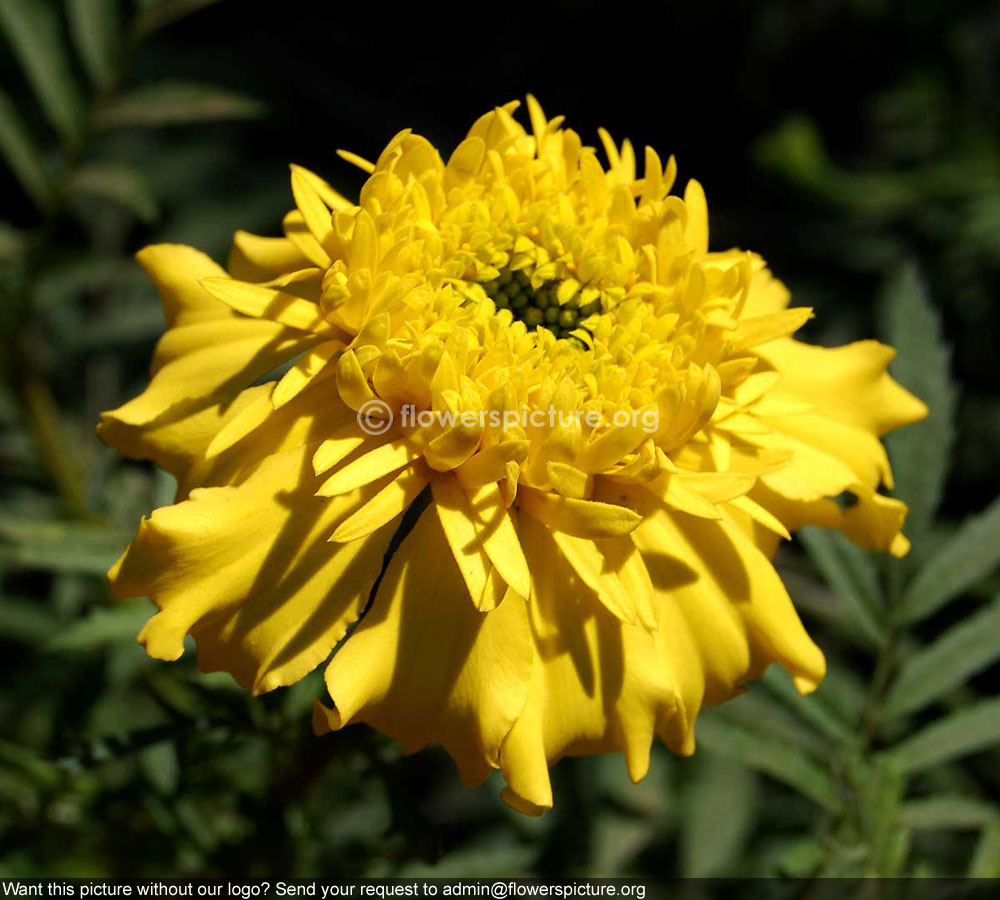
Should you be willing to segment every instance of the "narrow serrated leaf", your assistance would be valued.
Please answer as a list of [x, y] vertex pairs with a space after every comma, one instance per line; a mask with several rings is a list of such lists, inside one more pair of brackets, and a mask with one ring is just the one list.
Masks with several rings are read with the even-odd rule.
[[71, 142], [79, 136], [82, 125], [82, 106], [81, 95], [73, 75], [57, 10], [53, 4], [29, 0], [3, 0], [0, 4], [0, 26], [6, 35], [12, 52], [17, 58], [49, 121], [62, 138]]
[[18, 113], [13, 103], [6, 94], [0, 91], [0, 153], [24, 190], [39, 208], [46, 209], [51, 203], [51, 190], [43, 168], [41, 152], [36, 145], [33, 137]]
[[97, 118], [98, 127], [107, 129], [121, 127], [151, 127], [254, 118], [264, 113], [262, 104], [244, 95], [213, 85], [176, 82], [159, 82], [134, 89], [102, 108]]
[[883, 332], [888, 343], [897, 349], [897, 355], [890, 367], [891, 374], [904, 386], [927, 404], [930, 412], [925, 420], [898, 430], [886, 436], [896, 485], [895, 492], [909, 507], [905, 531], [912, 541], [918, 544], [924, 536], [938, 506], [950, 463], [956, 393], [950, 375], [950, 354], [942, 339], [940, 319], [915, 266], [911, 264], [902, 268], [886, 287], [882, 301]]
[[994, 570], [1000, 562], [1000, 497], [983, 512], [966, 520], [952, 537], [932, 556], [926, 561], [906, 590], [902, 602], [902, 616], [905, 623], [912, 623], [928, 616]]
[[833, 532], [814, 526], [798, 529], [796, 534], [820, 573], [844, 605], [850, 621], [863, 642], [871, 646], [880, 646], [884, 637], [884, 630], [877, 617], [882, 605], [876, 570], [870, 558], [838, 532]]
[[906, 740], [889, 752], [906, 772], [915, 772], [948, 762], [995, 746], [1000, 745], [1000, 697], [980, 702], [940, 719]]
[[970, 676], [1000, 659], [1000, 598], [951, 628], [931, 644], [913, 655], [902, 667], [887, 696], [882, 717], [888, 720], [922, 708], [960, 685]]
[[826, 809], [837, 811], [841, 805], [834, 781], [830, 774], [795, 747], [756, 735], [717, 716], [703, 715], [698, 724], [696, 735], [700, 745], [710, 753], [737, 761], [764, 773], [789, 786]]
[[65, 0], [72, 36], [76, 49], [93, 84], [100, 89], [108, 87], [114, 81], [119, 43], [120, 15], [119, 0]]

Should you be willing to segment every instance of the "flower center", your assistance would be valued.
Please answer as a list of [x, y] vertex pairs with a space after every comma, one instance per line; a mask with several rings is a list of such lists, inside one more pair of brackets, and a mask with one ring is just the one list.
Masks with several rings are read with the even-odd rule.
[[533, 288], [529, 272], [522, 269], [517, 271], [503, 270], [497, 279], [483, 283], [482, 287], [498, 309], [510, 309], [515, 319], [524, 322], [529, 331], [542, 325], [558, 338], [569, 338], [575, 330], [580, 329], [584, 320], [602, 311], [602, 305], [599, 297], [582, 302], [579, 292], [571, 294], [566, 288], [566, 284], [552, 281]]

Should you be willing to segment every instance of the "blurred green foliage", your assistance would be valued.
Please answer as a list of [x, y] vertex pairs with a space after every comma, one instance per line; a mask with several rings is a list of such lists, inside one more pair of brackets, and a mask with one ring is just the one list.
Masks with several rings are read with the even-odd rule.
[[[235, 227], [272, 229], [289, 198], [278, 169], [258, 178], [258, 155], [325, 153], [353, 134], [313, 135], [316, 148], [304, 152], [292, 124], [323, 71], [334, 103], [366, 142], [397, 127], [391, 80], [343, 85], [340, 62], [302, 53], [302, 71], [288, 64], [315, 13], [290, 6], [274, 41], [280, 64], [269, 65], [252, 25], [228, 38], [239, 4], [197, 0], [0, 0], [0, 157], [0, 375], [0, 875], [321, 874], [1000, 875], [1000, 700], [994, 695], [1000, 644], [1000, 509], [995, 465], [1000, 423], [994, 368], [1000, 240], [1000, 89], [996, 65], [1000, 20], [987, 4], [883, 2], [734, 4], [741, 54], [733, 71], [710, 76], [732, 88], [731, 117], [740, 103], [767, 111], [753, 132], [735, 135], [742, 161], [712, 168], [717, 121], [705, 114], [713, 141], [675, 136], [710, 161], [702, 181], [720, 185], [716, 235], [763, 250], [793, 285], [798, 303], [817, 305], [824, 342], [879, 334], [900, 350], [893, 374], [931, 404], [931, 418], [889, 438], [898, 494], [910, 504], [911, 555], [900, 561], [863, 554], [837, 535], [807, 528], [779, 560], [791, 593], [830, 662], [829, 676], [814, 697], [800, 698], [782, 672], [773, 669], [743, 697], [703, 715], [696, 757], [678, 760], [657, 746], [649, 778], [632, 787], [617, 756], [562, 761], [554, 771], [557, 809], [536, 821], [518, 816], [499, 803], [497, 783], [462, 790], [447, 758], [434, 749], [406, 759], [392, 743], [361, 726], [321, 741], [311, 735], [308, 712], [323, 686], [315, 674], [277, 695], [251, 700], [226, 677], [200, 675], [189, 658], [171, 666], [147, 659], [134, 640], [149, 605], [112, 601], [102, 577], [143, 513], [173, 500], [171, 478], [103, 450], [92, 436], [97, 414], [141, 389], [151, 346], [163, 327], [157, 300], [129, 256], [147, 240], [183, 240], [220, 255]], [[766, 104], [823, 29], [859, 54], [858, 66], [832, 52], [828, 74], [854, 99], [845, 134], [824, 132], [824, 111], [788, 89]], [[189, 73], [222, 70], [234, 57], [246, 61], [242, 84], [274, 83], [261, 103], [225, 79], [221, 87]], [[555, 66], [530, 73], [543, 100], [564, 84]], [[699, 35], [719, 10], [708, 6], [676, 24]], [[439, 78], [438, 58], [408, 46], [413, 68]], [[521, 89], [512, 69], [501, 69], [482, 88], [505, 83], [499, 102]], [[472, 103], [442, 115], [441, 134], [481, 111]], [[348, 18], [341, 26], [357, 49], [361, 26]], [[601, 5], [580, 10], [581, 21], [597, 21]], [[888, 68], [871, 62], [884, 39]]]

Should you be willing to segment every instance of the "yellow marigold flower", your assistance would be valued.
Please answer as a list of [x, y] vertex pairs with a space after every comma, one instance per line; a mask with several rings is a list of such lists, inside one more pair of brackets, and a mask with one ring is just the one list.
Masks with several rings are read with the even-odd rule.
[[204, 670], [225, 670], [256, 694], [293, 683], [325, 660], [353, 626], [325, 671], [332, 706], [316, 705], [315, 726], [320, 733], [363, 721], [401, 741], [408, 752], [437, 741], [454, 757], [464, 782], [475, 784], [499, 767], [511, 806], [534, 814], [552, 805], [548, 768], [563, 755], [623, 751], [631, 778], [643, 778], [656, 734], [678, 753], [691, 754], [700, 707], [725, 700], [774, 661], [788, 669], [802, 693], [814, 689], [824, 674], [824, 657], [805, 632], [769, 559], [781, 538], [807, 522], [840, 529], [862, 547], [905, 554], [904, 504], [877, 491], [893, 483], [880, 435], [923, 416], [926, 408], [886, 374], [893, 350], [869, 340], [827, 350], [791, 338], [812, 311], [788, 307], [789, 293], [751, 252], [710, 252], [705, 196], [697, 181], [674, 197], [675, 165], [647, 147], [640, 179], [632, 146], [599, 133], [608, 164], [528, 97], [530, 131], [513, 119], [514, 102], [481, 116], [446, 162], [426, 139], [405, 130], [392, 139], [375, 164], [341, 153], [370, 174], [355, 205], [310, 171], [291, 168], [296, 209], [286, 216], [282, 239], [237, 232], [226, 271], [191, 247], [148, 246], [138, 258], [162, 294], [168, 329], [157, 348], [146, 392], [101, 419], [100, 435], [126, 455], [153, 459], [180, 480], [176, 505], [154, 511], [109, 575], [116, 595], [150, 597], [159, 608], [139, 637], [152, 657], [176, 660], [190, 632]]

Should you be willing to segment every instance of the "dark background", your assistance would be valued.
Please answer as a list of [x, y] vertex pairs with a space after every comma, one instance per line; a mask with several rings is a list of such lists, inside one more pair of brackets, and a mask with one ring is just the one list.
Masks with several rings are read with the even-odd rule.
[[[171, 499], [169, 479], [99, 448], [91, 434], [97, 413], [140, 391], [160, 323], [155, 298], [128, 256], [149, 240], [193, 243], [222, 261], [235, 228], [275, 234], [291, 201], [286, 164], [305, 164], [352, 197], [364, 176], [334, 155], [342, 147], [373, 160], [396, 130], [410, 126], [449, 152], [478, 114], [529, 91], [592, 145], [599, 126], [678, 159], [680, 184], [697, 177], [708, 194], [713, 249], [739, 245], [760, 252], [792, 289], [795, 303], [817, 308], [807, 337], [828, 344], [885, 334], [882, 298], [902, 269], [918, 274], [941, 325], [959, 398], [942, 512], [917, 556], [928, 558], [958, 525], [1000, 493], [996, 344], [1000, 326], [1000, 7], [995, 3], [868, 0], [768, 0], [764, 2], [467, 4], [463, 6], [153, 1], [118, 4], [114, 76], [95, 89], [72, 49], [64, 53], [85, 123], [74, 138], [59, 137], [24, 74], [9, 27], [0, 55], [0, 82], [38, 143], [56, 200], [39, 212], [8, 169], [0, 165], [3, 361], [0, 536], [4, 541], [0, 648], [0, 874], [417, 872], [429, 864], [442, 874], [541, 872], [744, 874], [879, 871], [961, 873], [970, 859], [1000, 860], [993, 812], [957, 833], [917, 835], [900, 863], [866, 824], [824, 814], [781, 780], [782, 763], [743, 766], [730, 728], [764, 720], [764, 699], [722, 720], [694, 762], [656, 754], [651, 778], [637, 789], [625, 785], [619, 760], [568, 761], [556, 768], [557, 810], [537, 823], [503, 811], [494, 784], [464, 792], [437, 750], [403, 761], [389, 743], [359, 727], [322, 743], [308, 736], [308, 705], [321, 689], [313, 679], [279, 697], [249, 701], [222, 680], [197, 676], [190, 661], [172, 667], [145, 661], [131, 639], [147, 608], [113, 608], [99, 577], [140, 514]], [[179, 81], [215, 85], [232, 101], [218, 118], [203, 110], [101, 128], [101, 113], [143, 85]], [[818, 613], [809, 621], [832, 660], [830, 705], [844, 683], [863, 693], [883, 658], [875, 648], [852, 645]], [[918, 797], [965, 792], [988, 806], [997, 798], [994, 750], [957, 774], [916, 786]], [[830, 572], [793, 549], [786, 565], [810, 616], [828, 601]], [[988, 578], [953, 608], [896, 643], [913, 650], [997, 592]], [[808, 750], [843, 781], [855, 758], [795, 732]], [[45, 2], [64, 41], [80, 25], [62, 4]], [[917, 727], [973, 701], [961, 692], [909, 725]], [[888, 594], [896, 576], [879, 561], [878, 575]], [[77, 177], [96, 160], [105, 181]], [[974, 690], [993, 694], [988, 670]], [[798, 726], [776, 714], [771, 730]]]

